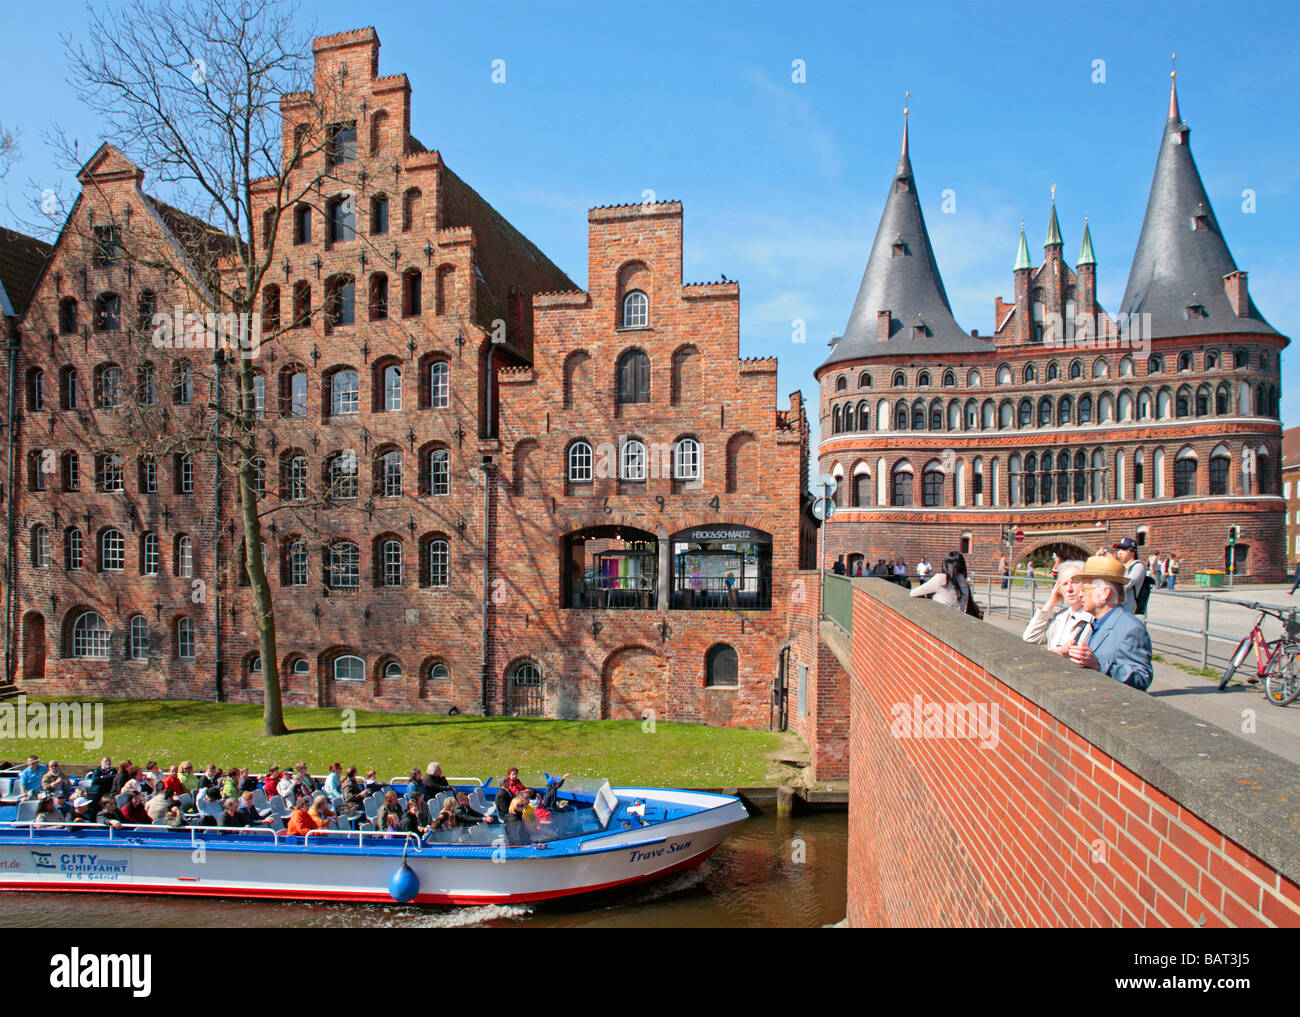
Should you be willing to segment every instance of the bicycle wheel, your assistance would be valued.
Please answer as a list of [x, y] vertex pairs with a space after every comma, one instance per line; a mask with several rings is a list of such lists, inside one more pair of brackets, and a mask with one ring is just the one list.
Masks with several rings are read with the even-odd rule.
[[1300, 644], [1283, 644], [1270, 662], [1264, 679], [1266, 695], [1269, 701], [1279, 706], [1286, 706], [1300, 697]]
[[1219, 684], [1219, 690], [1225, 689], [1239, 667], [1245, 660], [1248, 655], [1253, 644], [1252, 634], [1243, 638], [1234, 652]]

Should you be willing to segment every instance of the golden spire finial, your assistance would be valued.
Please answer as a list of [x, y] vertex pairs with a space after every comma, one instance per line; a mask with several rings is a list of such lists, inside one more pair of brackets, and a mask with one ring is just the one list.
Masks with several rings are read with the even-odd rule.
[[1171, 78], [1176, 78], [1176, 53], [1171, 53]]
[[[907, 104], [905, 104], [904, 113], [905, 119], [909, 113], [909, 109]], [[910, 91], [905, 91], [905, 100], [910, 100]]]

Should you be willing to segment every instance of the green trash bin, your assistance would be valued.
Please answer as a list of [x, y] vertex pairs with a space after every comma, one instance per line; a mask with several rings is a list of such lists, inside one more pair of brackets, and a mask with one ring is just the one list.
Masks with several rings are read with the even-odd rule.
[[1225, 573], [1218, 570], [1209, 570], [1196, 573], [1195, 577], [1196, 585], [1211, 588], [1223, 588], [1225, 580]]

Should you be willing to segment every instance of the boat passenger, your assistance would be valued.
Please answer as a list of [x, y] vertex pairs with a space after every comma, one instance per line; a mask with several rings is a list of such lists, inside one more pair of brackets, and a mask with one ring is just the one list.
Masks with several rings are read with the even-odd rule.
[[343, 797], [342, 790], [343, 766], [338, 762], [334, 762], [329, 768], [330, 772], [325, 783], [325, 792], [333, 798]]
[[430, 829], [429, 825], [423, 821], [420, 812], [420, 804], [414, 797], [409, 800], [406, 813], [403, 817], [400, 827], [401, 832], [412, 833], [422, 836]]
[[553, 777], [549, 779], [547, 787], [542, 796], [541, 801], [542, 806], [548, 810], [552, 810], [557, 808], [558, 793], [560, 788], [571, 774], [566, 773], [558, 778]]
[[273, 820], [270, 810], [260, 811], [255, 805], [252, 792], [243, 792], [239, 808], [249, 816], [250, 820], [249, 825], [269, 823]]
[[229, 770], [221, 783], [221, 794], [223, 798], [236, 798], [240, 792], [240, 771], [236, 769]]
[[389, 827], [388, 818], [390, 814], [395, 818], [395, 822], [401, 820], [402, 810], [396, 792], [390, 789], [385, 793], [383, 802], [375, 815], [374, 826], [377, 831], [386, 831]]
[[422, 791], [417, 789], [408, 792], [408, 801], [412, 803], [416, 804], [421, 825], [427, 827], [431, 825], [431, 818], [427, 802]]
[[436, 830], [455, 829], [457, 825], [456, 804], [455, 798], [449, 797], [443, 800], [442, 808], [431, 827]]
[[116, 773], [109, 756], [103, 756], [100, 762], [100, 766], [90, 770], [84, 776], [90, 781], [87, 791], [93, 804], [103, 795], [109, 793]]
[[319, 790], [317, 783], [309, 774], [307, 765], [304, 761], [295, 765], [295, 779], [299, 785], [300, 793], [304, 794], [310, 797], [315, 791]]
[[344, 800], [346, 806], [350, 806], [354, 811], [362, 805], [365, 796], [357, 777], [356, 766], [349, 766], [340, 783], [340, 795]]
[[37, 814], [34, 822], [40, 824], [59, 824], [65, 822], [65, 817], [55, 806], [54, 799], [48, 797], [40, 800], [37, 809]]
[[437, 794], [451, 790], [451, 786], [443, 774], [440, 764], [435, 761], [429, 763], [423, 779], [424, 791], [427, 798], [431, 801]]
[[97, 819], [99, 823], [119, 830], [126, 821], [122, 813], [117, 807], [115, 799], [110, 795], [106, 795], [101, 799]]
[[146, 765], [144, 773], [138, 776], [141, 782], [142, 787], [146, 786], [150, 792], [156, 791], [163, 780], [163, 776], [157, 762], [150, 759]]
[[272, 765], [264, 776], [262, 783], [263, 789], [268, 799], [278, 793], [278, 785], [281, 778], [281, 771], [278, 766]]
[[323, 795], [317, 795], [313, 801], [308, 811], [311, 816], [316, 822], [320, 829], [334, 828], [336, 815], [330, 807], [328, 799]]
[[245, 767], [239, 770], [240, 775], [240, 779], [238, 791], [241, 797], [243, 793], [256, 791], [259, 786], [261, 786], [261, 782], [256, 776], [251, 774], [248, 768]]
[[184, 789], [182, 793], [187, 793], [194, 795], [199, 789], [199, 779], [194, 773], [193, 763], [187, 760], [181, 763], [179, 767], [179, 777]]
[[255, 817], [253, 813], [239, 807], [239, 802], [234, 798], [226, 798], [223, 802], [223, 810], [217, 821], [220, 828], [242, 828], [258, 825], [269, 822]]
[[149, 817], [149, 822], [154, 823], [169, 814], [170, 810], [176, 809], [174, 794], [169, 788], [165, 788], [148, 800], [145, 807]]
[[278, 794], [288, 803], [293, 803], [297, 795], [296, 787], [298, 783], [295, 778], [294, 774], [287, 771], [282, 771], [274, 793]]
[[[160, 782], [162, 789], [170, 791], [173, 795], [178, 796], [187, 792], [178, 772], [178, 765], [172, 765], [169, 769], [167, 774]], [[155, 786], [155, 791], [159, 790], [158, 786]]]
[[366, 795], [370, 795], [383, 793], [386, 786], [377, 777], [375, 769], [370, 769], [365, 773], [364, 790]]
[[147, 811], [144, 802], [143, 793], [136, 788], [129, 792], [130, 797], [122, 808], [122, 814], [124, 821], [130, 824], [141, 825], [151, 824], [152, 820]]
[[91, 800], [83, 795], [79, 794], [72, 799], [71, 804], [73, 811], [67, 818], [69, 823], [91, 823], [95, 821], [90, 812]]
[[197, 779], [197, 785], [200, 790], [206, 790], [207, 788], [216, 786], [219, 790], [222, 782], [221, 772], [214, 763], [210, 763], [203, 774], [199, 775]]
[[493, 817], [483, 815], [471, 807], [468, 793], [462, 791], [456, 794], [456, 815], [457, 825], [466, 826], [481, 823], [491, 823], [495, 821]]
[[321, 828], [314, 817], [310, 814], [306, 803], [307, 799], [303, 797], [298, 800], [294, 807], [287, 824], [287, 833], [291, 835], [304, 836], [311, 831]]
[[42, 792], [42, 780], [48, 768], [40, 764], [37, 755], [30, 755], [27, 761], [27, 767], [20, 772], [19, 778], [21, 791], [25, 798], [35, 798]]
[[506, 777], [502, 785], [513, 797], [529, 789], [519, 780], [519, 771], [517, 766], [512, 766], [508, 769]]
[[41, 790], [48, 796], [57, 795], [63, 797], [69, 796], [73, 788], [73, 782], [61, 772], [58, 761], [52, 760], [48, 768], [41, 778]]
[[135, 768], [129, 759], [124, 759], [121, 763], [117, 772], [114, 777], [110, 793], [115, 796], [123, 792], [125, 784], [134, 778]]

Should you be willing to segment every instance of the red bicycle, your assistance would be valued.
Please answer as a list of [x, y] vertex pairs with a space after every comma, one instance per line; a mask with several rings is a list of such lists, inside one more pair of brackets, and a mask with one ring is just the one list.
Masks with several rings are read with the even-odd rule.
[[[1254, 647], [1256, 657], [1256, 674], [1248, 677], [1247, 681], [1252, 685], [1264, 681], [1266, 697], [1275, 704], [1283, 707], [1300, 697], [1300, 608], [1277, 609], [1256, 603], [1249, 606], [1261, 613], [1253, 628], [1242, 640], [1234, 652], [1219, 684], [1219, 690], [1225, 689]], [[1269, 616], [1276, 617], [1282, 623], [1283, 633], [1271, 642], [1265, 639], [1262, 630], [1264, 619]]]

